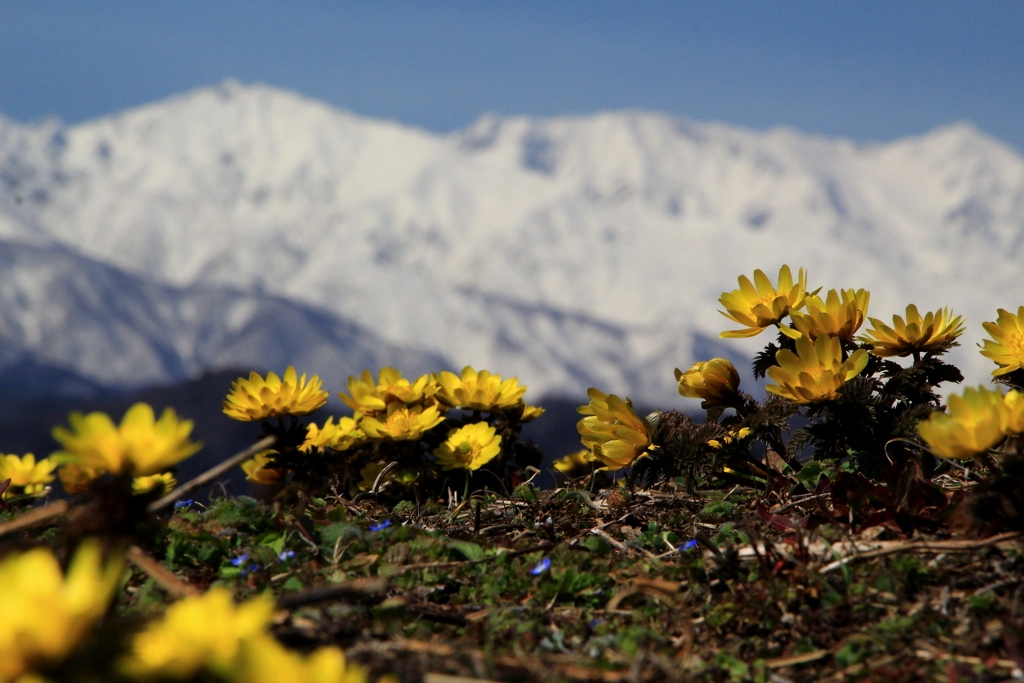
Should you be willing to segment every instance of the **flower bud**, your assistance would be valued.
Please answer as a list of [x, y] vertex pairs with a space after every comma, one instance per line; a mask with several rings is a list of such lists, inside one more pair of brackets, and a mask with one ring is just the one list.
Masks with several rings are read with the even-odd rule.
[[678, 383], [678, 393], [685, 397], [703, 399], [707, 406], [725, 403], [737, 393], [740, 381], [738, 373], [730, 361], [720, 358], [715, 358], [708, 361], [695, 363], [690, 369], [684, 373], [677, 368], [674, 373]]

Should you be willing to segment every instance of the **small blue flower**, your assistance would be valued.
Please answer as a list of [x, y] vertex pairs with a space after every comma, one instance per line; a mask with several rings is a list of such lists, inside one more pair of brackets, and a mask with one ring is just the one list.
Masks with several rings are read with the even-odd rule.
[[690, 550], [698, 545], [698, 540], [690, 540], [683, 545], [679, 547], [679, 551], [684, 552]]
[[289, 559], [294, 558], [296, 553], [292, 550], [288, 550], [281, 552], [278, 556], [278, 561], [285, 561]]
[[369, 528], [370, 531], [380, 531], [390, 526], [392, 521], [390, 519], [386, 519], [380, 523], [375, 525], [371, 525]]
[[260, 565], [256, 564], [251, 564], [247, 569], [242, 571], [243, 576], [244, 574], [248, 572], [255, 572], [259, 570], [260, 569]]
[[532, 569], [529, 573], [535, 576], [539, 575], [546, 571], [550, 568], [551, 562], [550, 558], [544, 558], [537, 566]]
[[178, 501], [174, 503], [174, 509], [187, 509], [195, 502], [191, 499], [184, 500]]
[[236, 567], [239, 567], [251, 556], [247, 553], [236, 558], [231, 560], [231, 564]]
[[604, 622], [604, 619], [600, 618], [593, 618], [589, 623], [589, 628], [593, 630], [600, 624]]

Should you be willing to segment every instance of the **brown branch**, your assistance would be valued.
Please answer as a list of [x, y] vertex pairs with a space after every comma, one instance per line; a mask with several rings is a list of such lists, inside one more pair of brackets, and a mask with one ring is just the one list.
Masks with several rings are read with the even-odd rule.
[[147, 511], [151, 514], [157, 513], [202, 486], [216, 479], [231, 469], [237, 466], [257, 453], [270, 447], [276, 442], [276, 437], [268, 436], [260, 441], [177, 488], [148, 506]]
[[277, 606], [282, 609], [292, 609], [306, 605], [349, 598], [382, 597], [388, 589], [389, 585], [387, 579], [372, 577], [343, 583], [318, 587], [303, 591], [281, 596], [277, 599]]
[[467, 677], [428, 672], [424, 674], [423, 683], [499, 683], [491, 679], [469, 678]]
[[540, 551], [549, 550], [555, 547], [555, 544], [548, 543], [530, 547], [522, 550], [500, 553], [476, 560], [438, 562], [404, 565], [397, 568], [397, 571], [402, 572], [412, 569], [422, 569], [467, 566], [484, 563], [492, 561], [500, 557], [506, 557], [511, 558]]
[[878, 543], [878, 547], [863, 552], [852, 554], [826, 565], [821, 569], [821, 573], [827, 573], [853, 561], [883, 556], [903, 552], [915, 552], [919, 551], [943, 553], [956, 552], [967, 552], [991, 546], [1021, 538], [1021, 532], [1014, 531], [1001, 534], [984, 539], [972, 540], [930, 541], [921, 539], [909, 541], [888, 543], [884, 542]]
[[0, 536], [16, 531], [30, 528], [62, 514], [69, 510], [71, 505], [68, 501], [62, 500], [58, 500], [42, 507], [33, 509], [26, 513], [16, 518], [0, 524]]
[[630, 548], [613, 537], [608, 533], [599, 527], [589, 530], [594, 535], [599, 536], [615, 548], [622, 552], [629, 552]]
[[178, 577], [139, 547], [134, 545], [129, 548], [128, 560], [141, 570], [174, 597], [178, 598], [202, 595], [201, 590]]

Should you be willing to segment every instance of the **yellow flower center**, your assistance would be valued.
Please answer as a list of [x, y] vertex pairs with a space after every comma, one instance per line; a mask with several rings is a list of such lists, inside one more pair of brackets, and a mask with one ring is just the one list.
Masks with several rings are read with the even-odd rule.
[[1006, 346], [1019, 358], [1024, 358], [1024, 332], [1018, 332], [1010, 337]]
[[757, 306], [762, 304], [771, 309], [774, 301], [780, 297], [784, 297], [786, 295], [777, 290], [773, 290], [751, 303], [751, 310]]
[[418, 414], [410, 412], [403, 412], [396, 413], [397, 417], [394, 417], [388, 420], [388, 426], [397, 430], [408, 431], [414, 431], [419, 427], [417, 422]]
[[454, 455], [459, 462], [468, 463], [472, 463], [474, 459], [480, 455], [482, 449], [481, 444], [468, 442], [461, 443], [456, 446]]
[[825, 369], [824, 366], [820, 365], [808, 368], [805, 368], [805, 372], [809, 375], [816, 380], [820, 379]]

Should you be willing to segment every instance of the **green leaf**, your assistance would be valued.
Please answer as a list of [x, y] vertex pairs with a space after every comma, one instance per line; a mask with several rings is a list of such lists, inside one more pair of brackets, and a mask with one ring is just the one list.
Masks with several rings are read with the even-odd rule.
[[353, 523], [346, 522], [332, 523], [320, 530], [321, 539], [323, 544], [332, 549], [338, 541], [340, 539], [343, 544], [351, 540], [362, 538], [365, 533], [362, 528]]
[[739, 683], [749, 677], [749, 669], [746, 663], [731, 653], [723, 650], [716, 655], [715, 664], [728, 672], [730, 680]]
[[816, 490], [820, 478], [824, 473], [824, 469], [820, 463], [812, 460], [805, 463], [800, 471], [795, 474], [796, 478], [803, 483], [806, 488], [810, 491]]
[[478, 544], [466, 541], [452, 540], [449, 545], [453, 549], [459, 552], [469, 560], [480, 560], [486, 558], [486, 553]]
[[588, 537], [584, 542], [583, 545], [589, 550], [600, 555], [605, 555], [610, 551], [611, 547], [607, 541], [601, 537], [596, 535]]
[[275, 554], [279, 554], [283, 551], [285, 540], [284, 534], [274, 533], [270, 533], [265, 535], [259, 540], [259, 545], [271, 548]]
[[518, 497], [527, 502], [535, 502], [538, 500], [536, 487], [534, 487], [532, 483], [527, 482], [519, 485], [514, 489], [513, 494], [514, 498]]
[[706, 504], [701, 511], [701, 514], [713, 517], [727, 517], [733, 514], [735, 510], [735, 505], [730, 502], [722, 500], [711, 501]]

